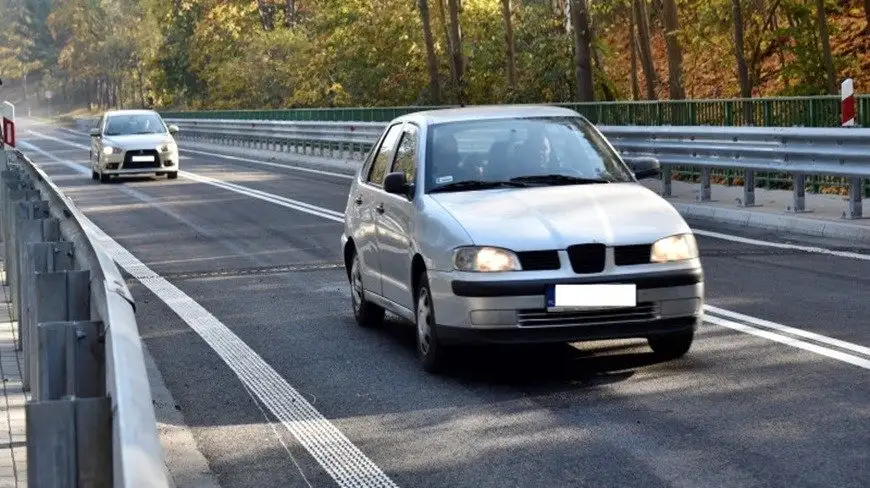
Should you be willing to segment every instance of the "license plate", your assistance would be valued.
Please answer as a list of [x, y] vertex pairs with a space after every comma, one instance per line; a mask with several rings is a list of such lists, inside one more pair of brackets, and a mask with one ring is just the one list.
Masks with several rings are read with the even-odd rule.
[[134, 162], [152, 162], [155, 160], [153, 155], [141, 155], [139, 156], [132, 156], [131, 160]]
[[602, 284], [578, 285], [567, 284], [550, 286], [547, 291], [547, 309], [551, 311], [555, 310], [576, 309], [584, 310], [629, 307], [635, 307], [637, 303], [637, 293], [635, 284]]

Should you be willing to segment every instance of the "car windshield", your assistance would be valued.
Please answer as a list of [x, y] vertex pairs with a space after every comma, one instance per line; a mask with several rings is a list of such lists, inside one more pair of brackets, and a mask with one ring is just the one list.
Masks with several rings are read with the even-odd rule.
[[583, 118], [574, 116], [560, 117], [508, 118], [454, 122], [434, 125], [429, 132], [426, 171], [426, 192], [461, 191], [492, 188], [574, 184], [591, 184], [633, 181], [632, 175], [616, 154]]
[[153, 114], [129, 114], [113, 115], [108, 117], [105, 131], [105, 135], [110, 136], [144, 134], [158, 134], [168, 132], [159, 115]]

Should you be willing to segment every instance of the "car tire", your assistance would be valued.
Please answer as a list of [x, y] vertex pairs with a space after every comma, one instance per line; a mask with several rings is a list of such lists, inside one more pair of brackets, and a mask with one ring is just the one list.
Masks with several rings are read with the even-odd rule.
[[96, 171], [92, 170], [92, 180], [97, 180], [99, 179], [99, 175]]
[[99, 179], [100, 183], [108, 183], [110, 180], [111, 176], [107, 174], [104, 174], [100, 173], [99, 175]]
[[167, 178], [170, 179], [177, 179], [178, 177], [178, 172], [168, 172], [167, 174]]
[[448, 352], [438, 338], [433, 303], [427, 274], [424, 270], [420, 276], [415, 305], [416, 327], [416, 340], [418, 356], [422, 367], [427, 373], [439, 373], [443, 371], [446, 365]]
[[368, 328], [380, 326], [383, 322], [385, 314], [385, 310], [381, 307], [369, 301], [365, 300], [365, 296], [361, 272], [361, 263], [358, 254], [353, 252], [351, 268], [349, 278], [351, 286], [351, 299], [355, 320], [360, 327]]
[[682, 357], [690, 350], [694, 337], [694, 331], [684, 332], [668, 334], [659, 336], [649, 337], [648, 342], [654, 353], [666, 359], [676, 359]]

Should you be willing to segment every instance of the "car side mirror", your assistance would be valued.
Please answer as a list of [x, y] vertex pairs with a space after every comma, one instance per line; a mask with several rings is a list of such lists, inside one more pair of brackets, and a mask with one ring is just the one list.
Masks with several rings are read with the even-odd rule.
[[404, 172], [393, 172], [388, 174], [387, 174], [384, 180], [384, 190], [388, 193], [410, 197], [412, 186], [406, 180]]
[[657, 158], [644, 156], [629, 159], [627, 163], [638, 180], [657, 177], [661, 171], [661, 164]]
[[175, 135], [179, 132], [179, 127], [176, 125], [173, 124], [168, 126], [168, 130], [170, 134]]
[[92, 128], [90, 131], [90, 136], [93, 137], [100, 137], [101, 133], [100, 129], [98, 128]]

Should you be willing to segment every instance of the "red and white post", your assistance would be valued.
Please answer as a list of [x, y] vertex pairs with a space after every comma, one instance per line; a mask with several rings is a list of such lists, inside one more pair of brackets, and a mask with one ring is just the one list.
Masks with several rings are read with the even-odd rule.
[[9, 102], [3, 101], [2, 118], [2, 149], [15, 148], [15, 106]]
[[854, 86], [852, 78], [846, 78], [841, 84], [841, 102], [842, 126], [845, 127], [855, 126], [856, 110], [856, 102], [854, 92]]

